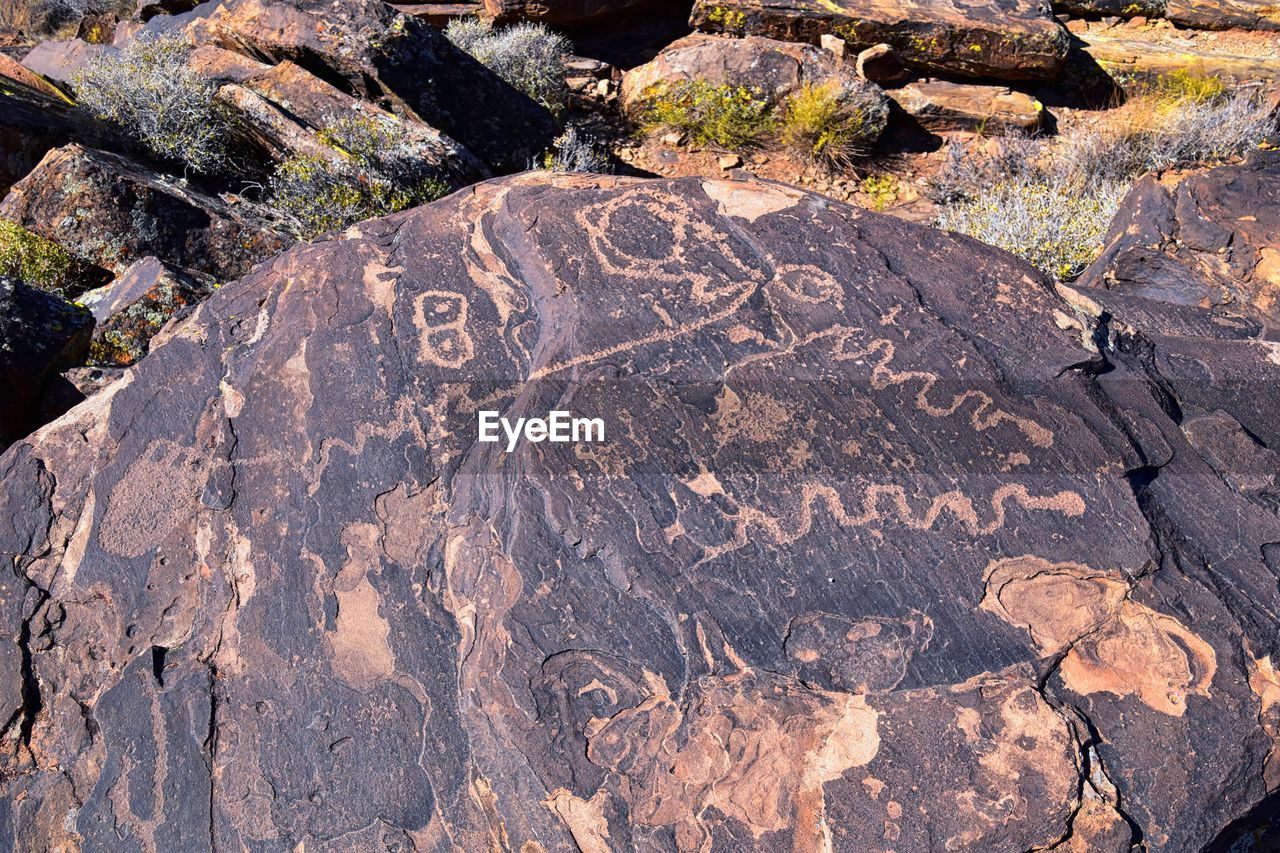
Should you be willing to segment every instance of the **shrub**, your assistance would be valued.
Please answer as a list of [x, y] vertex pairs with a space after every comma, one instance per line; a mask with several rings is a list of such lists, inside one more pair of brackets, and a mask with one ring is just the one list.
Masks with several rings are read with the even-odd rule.
[[563, 112], [568, 100], [564, 55], [571, 52], [572, 46], [566, 38], [550, 30], [543, 24], [522, 23], [496, 31], [489, 22], [473, 17], [452, 20], [444, 31], [450, 41], [484, 65], [509, 84], [556, 114]]
[[99, 56], [73, 78], [73, 85], [83, 106], [137, 140], [158, 157], [182, 162], [188, 169], [200, 173], [214, 172], [226, 165], [226, 147], [230, 126], [228, 114], [215, 100], [216, 86], [205, 80], [188, 66], [189, 46], [174, 36], [151, 38], [140, 37], [118, 52]]
[[438, 199], [450, 190], [424, 144], [411, 138], [397, 118], [364, 114], [330, 119], [319, 135], [332, 154], [294, 155], [280, 164], [270, 182], [273, 206], [291, 221], [300, 235], [307, 239], [367, 219], [385, 215]]
[[1225, 84], [1219, 77], [1200, 71], [1187, 68], [1180, 68], [1158, 77], [1154, 88], [1157, 94], [1166, 99], [1177, 102], [1188, 101], [1201, 103], [1219, 98], [1226, 94], [1227, 88]]
[[937, 224], [1013, 252], [1058, 279], [1070, 278], [1095, 257], [1127, 187], [1142, 173], [1182, 164], [1203, 164], [1234, 158], [1257, 146], [1276, 126], [1258, 95], [1244, 91], [1212, 93], [1213, 86], [1186, 78], [1177, 89], [1153, 90], [1139, 95], [1090, 124], [1071, 127], [1057, 140], [1012, 136], [995, 139], [995, 150], [981, 155], [965, 144], [951, 144], [946, 160], [931, 183], [933, 197], [941, 206]]
[[1110, 223], [1127, 189], [1125, 184], [1117, 182], [1080, 183], [1059, 178], [1023, 176], [1019, 178], [1010, 178], [984, 188], [982, 193], [942, 208], [937, 220], [939, 227], [969, 236], [1017, 255], [1046, 273], [1060, 280], [1073, 278], [1099, 253]]
[[694, 144], [734, 149], [758, 144], [775, 130], [775, 121], [770, 103], [757, 89], [727, 84], [713, 84], [704, 80], [685, 80], [672, 84], [659, 84], [649, 89], [643, 96], [639, 119], [640, 125], [647, 130], [668, 129], [685, 133]]
[[0, 218], [0, 274], [17, 278], [29, 285], [63, 296], [70, 294], [81, 279], [85, 265], [65, 251], [61, 246], [12, 222]]
[[581, 133], [575, 127], [570, 127], [555, 140], [553, 149], [545, 155], [542, 165], [545, 169], [564, 172], [605, 173], [611, 172], [612, 168], [607, 152], [597, 145], [593, 138]]
[[783, 143], [806, 159], [832, 166], [847, 165], [855, 156], [865, 153], [878, 136], [887, 119], [887, 110], [882, 99], [874, 91], [832, 79], [820, 84], [807, 83], [787, 99], [781, 110], [781, 135]]

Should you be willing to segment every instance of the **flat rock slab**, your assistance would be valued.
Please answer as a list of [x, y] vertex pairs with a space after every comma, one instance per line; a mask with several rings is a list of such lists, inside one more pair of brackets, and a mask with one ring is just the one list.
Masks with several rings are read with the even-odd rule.
[[1164, 17], [1177, 25], [1191, 28], [1209, 30], [1223, 30], [1235, 28], [1250, 30], [1273, 31], [1280, 30], [1280, 6], [1272, 0], [1167, 0]]
[[979, 131], [995, 133], [1016, 131], [1033, 132], [1041, 126], [1044, 116], [1043, 106], [1032, 96], [1003, 87], [956, 83], [945, 81], [926, 81], [909, 84], [892, 92], [892, 98], [925, 129], [936, 132], [957, 131]]
[[1123, 81], [1153, 81], [1164, 75], [1189, 69], [1235, 83], [1265, 82], [1272, 84], [1280, 82], [1280, 60], [1273, 57], [1237, 53], [1212, 47], [1204, 48], [1198, 44], [1157, 42], [1126, 34], [1123, 28], [1113, 28], [1107, 32], [1090, 31], [1078, 34], [1077, 39], [1081, 50], [1115, 79]]
[[176, 179], [161, 176], [122, 156], [72, 144], [50, 151], [33, 171], [15, 185], [0, 205], [0, 217], [17, 223], [61, 245], [67, 252], [118, 274], [138, 259], [151, 254], [165, 261], [205, 272], [224, 282], [243, 274], [254, 264], [283, 250], [294, 240], [268, 223], [265, 211], [244, 202], [234, 205], [185, 185]]
[[[1220, 477], [1158, 400], [1159, 374], [1062, 319], [1099, 319], [1007, 253], [778, 185], [747, 181], [650, 181], [530, 172], [292, 249], [206, 300], [122, 379], [0, 458], [0, 548], [14, 562], [0, 577], [0, 718], [16, 720], [1, 740], [4, 842], [112, 848], [125, 836], [157, 849], [489, 849], [497, 830], [513, 850], [883, 850], [970, 849], [1128, 849], [1131, 820], [1150, 850], [1197, 850], [1275, 790], [1280, 591], [1270, 543], [1280, 542], [1280, 517]], [[554, 408], [605, 421], [602, 443], [477, 443], [478, 411], [540, 417]]]
[[816, 44], [823, 34], [836, 34], [856, 50], [888, 42], [907, 65], [924, 70], [962, 76], [1015, 80], [1055, 78], [1064, 66], [1069, 43], [1066, 32], [1038, 0], [984, 0], [970, 4], [949, 0], [927, 0], [907, 6], [875, 0], [696, 0], [689, 22], [697, 29], [734, 34], [745, 33]]
[[660, 4], [663, 0], [483, 0], [483, 8], [485, 15], [501, 23], [519, 20], [535, 21], [554, 26], [577, 26], [614, 23], [621, 17]]

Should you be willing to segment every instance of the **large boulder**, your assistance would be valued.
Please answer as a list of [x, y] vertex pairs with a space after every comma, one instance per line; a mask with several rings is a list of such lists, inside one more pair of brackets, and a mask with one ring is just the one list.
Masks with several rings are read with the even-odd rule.
[[57, 370], [74, 364], [84, 357], [89, 346], [94, 321], [89, 312], [54, 295], [28, 286], [15, 278], [0, 276], [0, 389], [0, 446], [2, 450], [37, 426], [39, 404], [51, 381], [57, 381]]
[[1070, 38], [1041, 0], [925, 0], [907, 5], [883, 0], [695, 0], [690, 22], [697, 29], [735, 34], [756, 34], [785, 40], [818, 43], [822, 35], [836, 34], [856, 50], [888, 43], [907, 65], [928, 71], [971, 77], [989, 77], [1007, 80], [1054, 79], [1064, 67]]
[[547, 111], [451, 44], [439, 31], [379, 0], [211, 0], [188, 14], [152, 19], [143, 32], [180, 33], [194, 44], [210, 44], [276, 63], [288, 60], [345, 89], [347, 93], [417, 119], [444, 132], [501, 172], [525, 169], [531, 157], [546, 149], [556, 134], [556, 122]]
[[[1003, 252], [775, 184], [687, 179], [663, 182], [529, 172], [295, 248], [206, 300], [123, 379], [0, 457], [1, 647], [3, 843], [13, 846], [182, 849], [843, 850], [1129, 850], [1197, 850], [1277, 790], [1280, 516], [1224, 481], [1182, 428], [1140, 352], [1113, 343], [1086, 297], [1060, 298], [1037, 272]], [[477, 442], [479, 411], [540, 418], [552, 409], [604, 420], [603, 442]]]
[[878, 86], [856, 76], [851, 65], [846, 65], [831, 52], [808, 45], [752, 36], [736, 39], [694, 33], [667, 46], [651, 61], [626, 72], [621, 89], [623, 110], [641, 120], [654, 99], [660, 99], [682, 84], [698, 81], [717, 86], [724, 85], [747, 88], [776, 107], [807, 86], [833, 84], [832, 95], [859, 109], [864, 119], [859, 139], [853, 141], [859, 148], [870, 149], [885, 127], [889, 116], [889, 100]]
[[199, 191], [178, 180], [159, 175], [121, 156], [73, 144], [50, 151], [32, 172], [15, 185], [0, 205], [0, 219], [8, 219], [62, 246], [73, 255], [119, 274], [135, 261], [151, 254], [170, 263], [199, 270], [224, 281], [243, 275], [253, 264], [286, 248], [293, 239], [269, 223], [266, 212], [242, 200], [235, 204]]
[[1077, 33], [1078, 49], [1091, 67], [1097, 67], [1125, 86], [1140, 89], [1147, 84], [1159, 82], [1161, 78], [1171, 74], [1185, 73], [1187, 69], [1201, 70], [1229, 84], [1263, 84], [1269, 87], [1280, 85], [1280, 64], [1273, 57], [1235, 52], [1229, 44], [1224, 45], [1205, 39], [1192, 40], [1181, 38], [1156, 40], [1144, 31], [1125, 27], [1109, 27], [1102, 24], [1091, 24], [1087, 30]]
[[1186, 175], [1150, 175], [1142, 179], [1126, 197], [1111, 228], [1102, 255], [1079, 280], [1080, 286], [1111, 291], [1106, 301], [1142, 304], [1158, 303], [1207, 309], [1220, 316], [1235, 318], [1234, 324], [1256, 324], [1280, 341], [1280, 155], [1256, 154], [1245, 164], [1215, 168]]
[[651, 61], [626, 72], [621, 89], [624, 108], [633, 110], [654, 90], [682, 82], [700, 80], [715, 84], [730, 84], [755, 89], [770, 100], [779, 101], [808, 84], [821, 84], [833, 79], [845, 80], [854, 76], [832, 52], [808, 45], [755, 36], [733, 39], [696, 33], [680, 39], [667, 46]]

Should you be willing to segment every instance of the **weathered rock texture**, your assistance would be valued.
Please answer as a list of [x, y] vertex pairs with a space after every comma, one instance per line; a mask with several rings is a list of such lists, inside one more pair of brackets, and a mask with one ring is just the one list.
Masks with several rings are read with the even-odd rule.
[[154, 257], [147, 257], [133, 264], [113, 282], [83, 295], [78, 301], [90, 310], [95, 321], [89, 356], [93, 363], [112, 366], [126, 366], [135, 362], [147, 353], [151, 340], [170, 320], [188, 313], [214, 290], [215, 281], [206, 276], [165, 263]]
[[893, 99], [924, 128], [933, 131], [975, 130], [993, 133], [1016, 131], [1033, 132], [1041, 126], [1043, 119], [1043, 106], [1032, 96], [1003, 87], [938, 81], [925, 81], [906, 85], [893, 93]]
[[1258, 326], [1280, 340], [1280, 157], [1258, 155], [1244, 165], [1217, 168], [1186, 176], [1175, 174], [1145, 177], [1126, 198], [1116, 218], [1101, 257], [1079, 281], [1082, 286], [1113, 290], [1115, 300], [1130, 304], [1158, 303], [1202, 308]]
[[294, 241], [265, 220], [266, 212], [245, 202], [234, 205], [152, 172], [123, 157], [73, 144], [51, 151], [0, 203], [0, 217], [17, 223], [57, 243], [76, 256], [120, 274], [132, 263], [147, 255], [207, 273], [223, 281], [242, 275], [255, 263], [280, 252]]
[[94, 322], [88, 311], [77, 307], [54, 295], [28, 286], [14, 278], [0, 276], [0, 390], [0, 450], [27, 434], [37, 423], [36, 406], [56, 371], [81, 359], [87, 350]]
[[0, 75], [0, 198], [7, 192], [11, 186], [30, 172], [51, 149], [69, 142], [76, 128], [75, 117], [65, 104], [45, 93], [32, 89]]
[[[0, 830], [8, 843], [82, 844], [90, 849], [581, 850], [1125, 850], [1139, 828], [1148, 850], [1194, 850], [1276, 790], [1279, 517], [1215, 469], [1250, 476], [1221, 441], [1197, 444], [1179, 428], [1206, 408], [1173, 408], [1137, 333], [1089, 335], [1088, 299], [1063, 300], [1031, 269], [997, 250], [772, 184], [691, 180], [652, 182], [528, 173], [294, 249], [207, 300], [124, 378], [0, 458], [0, 550], [11, 556], [3, 577], [0, 718], [7, 719]], [[475, 441], [477, 409], [536, 416], [554, 407], [606, 420], [603, 444], [524, 444], [511, 453]], [[1248, 340], [1236, 352], [1240, 367], [1274, 364], [1276, 349]]]
[[184, 15], [153, 18], [146, 27], [153, 32], [180, 33], [195, 45], [214, 45], [276, 63], [288, 60], [355, 95], [386, 108], [419, 119], [445, 133], [501, 171], [526, 169], [530, 157], [544, 151], [556, 134], [556, 123], [547, 111], [497, 77], [426, 24], [378, 0], [217, 0]]
[[674, 5], [668, 0], [483, 0], [485, 14], [499, 23], [515, 20], [528, 20], [541, 22], [556, 26], [578, 26], [595, 23], [612, 23], [621, 16], [658, 5]]
[[1048, 7], [1037, 0], [981, 0], [975, 3], [952, 0], [926, 0], [908, 5], [882, 0], [696, 0], [689, 22], [698, 29], [738, 34], [746, 33], [817, 44], [822, 34], [837, 34], [856, 50], [882, 43], [890, 44], [906, 64], [917, 68], [964, 76], [1014, 80], [1055, 78], [1065, 64], [1069, 41], [1066, 31], [1051, 17]]

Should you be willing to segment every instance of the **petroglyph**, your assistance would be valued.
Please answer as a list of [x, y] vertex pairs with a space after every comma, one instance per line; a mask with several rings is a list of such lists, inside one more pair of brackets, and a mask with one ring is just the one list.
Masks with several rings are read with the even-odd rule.
[[973, 535], [988, 535], [1004, 528], [1008, 503], [1023, 510], [1052, 512], [1067, 517], [1078, 517], [1086, 511], [1083, 497], [1077, 492], [1064, 490], [1049, 495], [1032, 496], [1023, 484], [1006, 484], [996, 489], [989, 499], [989, 511], [985, 519], [981, 517], [971, 497], [956, 489], [932, 498], [923, 511], [914, 510], [904, 487], [896, 484], [870, 484], [863, 492], [860, 510], [850, 513], [836, 489], [821, 483], [807, 483], [802, 486], [795, 515], [785, 521], [757, 507], [741, 505], [727, 516], [734, 520], [735, 536], [724, 545], [706, 547], [701, 563], [747, 546], [752, 528], [761, 531], [776, 545], [789, 545], [809, 534], [814, 522], [814, 506], [820, 504], [839, 527], [856, 527], [895, 522], [914, 530], [933, 530], [945, 516]]
[[327, 633], [332, 650], [334, 672], [356, 689], [368, 690], [380, 680], [389, 676], [395, 671], [395, 656], [388, 641], [390, 627], [385, 617], [380, 614], [381, 598], [369, 579], [369, 575], [378, 573], [382, 550], [380, 544], [381, 532], [374, 524], [358, 523], [344, 529], [341, 539], [349, 557], [333, 582], [333, 592], [337, 600], [337, 612], [333, 631]]
[[111, 490], [103, 520], [98, 528], [99, 543], [108, 552], [127, 558], [136, 558], [155, 547], [181, 524], [193, 515], [204, 484], [207, 460], [201, 453], [166, 439], [152, 441], [131, 464]]
[[426, 290], [414, 299], [414, 322], [419, 331], [419, 359], [437, 366], [456, 369], [461, 367], [474, 357], [474, 345], [467, 328], [469, 308], [469, 298], [460, 294], [437, 290]]
[[1136, 695], [1145, 705], [1169, 716], [1183, 716], [1189, 695], [1207, 696], [1218, 664], [1213, 647], [1173, 617], [1156, 611], [1130, 598], [1130, 585], [1114, 573], [1099, 572], [1076, 563], [1053, 563], [1031, 555], [994, 561], [986, 571], [987, 589], [980, 607], [1029, 632], [1041, 655], [1053, 655], [1069, 648], [1058, 669], [1066, 686], [1081, 696], [1103, 691], [1121, 697]]

